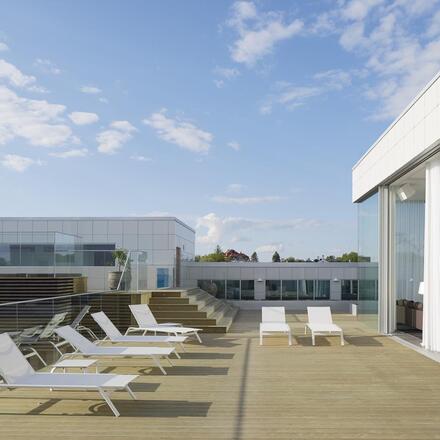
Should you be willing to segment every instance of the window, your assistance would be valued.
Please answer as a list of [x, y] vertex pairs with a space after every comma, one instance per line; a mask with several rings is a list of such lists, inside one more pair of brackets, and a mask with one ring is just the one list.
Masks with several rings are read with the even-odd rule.
[[342, 300], [346, 300], [357, 301], [358, 299], [358, 280], [341, 280], [341, 298]]
[[316, 287], [315, 300], [329, 300], [330, 298], [330, 280], [317, 280], [316, 285]]
[[169, 287], [169, 269], [167, 268], [157, 268], [157, 288], [162, 288]]
[[285, 300], [297, 300], [298, 298], [298, 281], [296, 280], [282, 280], [282, 299]]
[[113, 252], [116, 248], [115, 244], [85, 244], [82, 246], [83, 252], [83, 265], [88, 266], [113, 266], [114, 264]]
[[279, 280], [266, 280], [266, 299], [269, 300], [280, 300], [281, 298], [281, 281]]
[[226, 287], [226, 289], [227, 299], [234, 300], [239, 300], [240, 298], [240, 281], [238, 280], [227, 280]]
[[298, 283], [298, 299], [301, 300], [313, 300], [314, 296], [314, 280], [299, 280]]
[[241, 280], [241, 300], [254, 300], [255, 292], [254, 284], [254, 280]]
[[225, 281], [223, 280], [198, 280], [198, 287], [216, 297], [216, 298], [225, 299]]
[[378, 291], [377, 287], [378, 281], [373, 279], [361, 279], [363, 280], [359, 280], [359, 292], [360, 290], [359, 300], [377, 301], [378, 299]]

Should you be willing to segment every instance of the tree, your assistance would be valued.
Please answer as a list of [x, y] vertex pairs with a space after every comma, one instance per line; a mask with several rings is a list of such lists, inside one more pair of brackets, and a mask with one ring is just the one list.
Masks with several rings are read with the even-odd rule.
[[295, 257], [288, 257], [283, 261], [290, 263], [296, 262], [297, 260], [296, 261]]
[[276, 251], [275, 251], [272, 257], [272, 262], [281, 262], [281, 259], [279, 253]]
[[258, 256], [256, 252], [254, 251], [251, 256], [250, 260], [252, 261], [250, 262], [258, 262]]
[[197, 256], [197, 261], [202, 262], [223, 262], [227, 261], [224, 253], [219, 245], [217, 245], [215, 249], [212, 253], [205, 255]]
[[127, 259], [127, 251], [124, 249], [118, 249], [114, 251], [113, 250], [112, 256], [116, 265], [118, 266], [118, 271], [121, 272], [121, 270], [126, 263]]
[[340, 257], [338, 257], [337, 261], [342, 262], [357, 262], [359, 261], [359, 257], [357, 252], [351, 251], [353, 252], [345, 253]]

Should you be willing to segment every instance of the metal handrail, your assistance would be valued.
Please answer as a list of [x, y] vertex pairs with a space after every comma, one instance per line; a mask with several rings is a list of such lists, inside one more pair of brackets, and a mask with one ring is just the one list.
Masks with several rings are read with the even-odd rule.
[[131, 251], [128, 251], [126, 259], [121, 276], [118, 283], [116, 291], [117, 290], [119, 290], [121, 285], [122, 280], [127, 268], [127, 266], [130, 260]]

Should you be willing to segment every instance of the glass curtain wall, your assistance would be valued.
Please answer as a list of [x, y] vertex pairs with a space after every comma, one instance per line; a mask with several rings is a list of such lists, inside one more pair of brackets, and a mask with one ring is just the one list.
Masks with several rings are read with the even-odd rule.
[[359, 279], [358, 287], [359, 293], [358, 308], [359, 318], [368, 323], [370, 327], [377, 331], [378, 327], [378, 268], [379, 234], [379, 199], [378, 192], [362, 202], [358, 204], [358, 251], [360, 264], [358, 277]]
[[425, 174], [424, 165], [405, 175], [390, 187], [392, 196], [390, 202], [392, 233], [391, 260], [392, 291], [390, 297], [390, 301], [396, 308], [395, 319], [395, 328], [390, 330], [409, 331], [420, 338], [422, 334], [423, 308], [423, 296], [418, 294], [420, 283], [423, 279], [425, 200]]

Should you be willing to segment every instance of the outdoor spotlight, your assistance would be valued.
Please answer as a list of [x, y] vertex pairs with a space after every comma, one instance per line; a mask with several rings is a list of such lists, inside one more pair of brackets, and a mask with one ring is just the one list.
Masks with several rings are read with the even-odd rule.
[[400, 187], [399, 188], [397, 192], [398, 196], [401, 201], [405, 201], [412, 197], [416, 192], [415, 188], [411, 185], [409, 184], [405, 184]]

